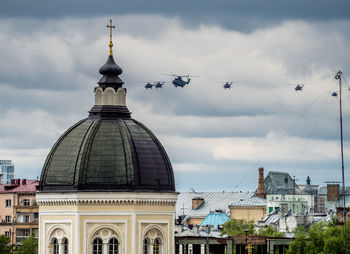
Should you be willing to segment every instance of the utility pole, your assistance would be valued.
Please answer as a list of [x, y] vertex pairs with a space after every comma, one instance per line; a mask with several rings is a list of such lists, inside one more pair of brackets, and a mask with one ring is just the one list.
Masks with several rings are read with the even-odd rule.
[[344, 240], [345, 250], [345, 254], [347, 254], [347, 250], [346, 248], [347, 244], [346, 229], [346, 208], [345, 189], [345, 182], [344, 165], [343, 146], [343, 130], [342, 121], [343, 123], [342, 116], [342, 72], [339, 70], [335, 76], [335, 80], [339, 80], [339, 98], [340, 118], [340, 127], [341, 147], [341, 151], [342, 171], [342, 175], [343, 195], [343, 207], [344, 227]]

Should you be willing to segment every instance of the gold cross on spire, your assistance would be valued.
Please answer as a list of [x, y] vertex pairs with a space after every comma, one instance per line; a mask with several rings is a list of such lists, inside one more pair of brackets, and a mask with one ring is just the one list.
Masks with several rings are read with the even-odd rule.
[[110, 29], [110, 40], [109, 45], [110, 49], [109, 54], [111, 57], [113, 54], [112, 49], [113, 45], [112, 38], [112, 29], [115, 29], [115, 26], [112, 25], [112, 19], [110, 19], [110, 24], [106, 27]]

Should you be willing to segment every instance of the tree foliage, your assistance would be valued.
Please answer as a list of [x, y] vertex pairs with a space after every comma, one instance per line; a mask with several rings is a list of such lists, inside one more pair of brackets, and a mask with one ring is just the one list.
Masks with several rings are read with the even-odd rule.
[[14, 253], [17, 254], [37, 254], [38, 252], [38, 241], [32, 236], [31, 236], [26, 239], [20, 242], [19, 246], [16, 249]]
[[4, 235], [0, 235], [0, 254], [6, 254], [10, 253], [11, 248], [10, 245], [10, 238]]
[[[335, 225], [333, 222], [328, 223], [324, 222], [319, 222], [314, 224], [307, 230], [300, 227], [296, 228], [295, 233], [295, 241], [291, 242], [287, 254], [326, 254], [330, 253], [335, 254], [342, 254], [345, 252], [344, 243], [344, 234], [343, 227]], [[347, 223], [347, 251], [350, 252], [350, 228], [350, 223]]]
[[244, 230], [246, 229], [248, 235], [252, 235], [255, 233], [254, 226], [254, 222], [253, 220], [235, 219], [231, 219], [222, 225], [221, 234], [225, 234], [230, 236], [239, 235], [244, 235], [246, 234]]
[[265, 228], [260, 228], [258, 232], [258, 235], [262, 236], [275, 237], [283, 237], [286, 235], [282, 232], [278, 232], [275, 228], [270, 225], [269, 225]]

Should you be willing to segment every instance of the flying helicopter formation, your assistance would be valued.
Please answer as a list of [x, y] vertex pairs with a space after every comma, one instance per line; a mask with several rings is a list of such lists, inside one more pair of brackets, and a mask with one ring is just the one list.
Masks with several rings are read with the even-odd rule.
[[144, 87], [146, 88], [144, 89], [152, 89], [154, 87], [158, 89], [158, 88], [162, 88], [165, 83], [166, 82], [160, 81], [147, 81]]

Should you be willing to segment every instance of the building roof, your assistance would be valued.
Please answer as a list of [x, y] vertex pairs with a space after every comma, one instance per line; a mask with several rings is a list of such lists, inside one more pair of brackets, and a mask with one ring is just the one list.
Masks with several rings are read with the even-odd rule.
[[214, 230], [218, 230], [218, 226], [223, 224], [229, 220], [229, 217], [224, 213], [218, 213], [214, 212], [216, 213], [211, 213], [207, 215], [205, 219], [201, 222], [200, 226], [207, 226], [205, 225], [213, 226], [214, 228]]
[[[321, 186], [318, 190], [318, 194], [321, 195], [327, 195], [327, 186]], [[350, 187], [346, 187], [345, 185], [345, 192], [346, 196], [349, 195], [350, 197]], [[339, 195], [343, 195], [343, 187], [339, 186]]]
[[0, 193], [35, 193], [37, 190], [37, 186], [39, 185], [39, 181], [37, 180], [31, 180], [21, 179], [23, 180], [17, 179], [12, 179], [14, 180], [13, 183], [7, 184], [0, 184]]
[[[229, 206], [266, 206], [266, 200], [261, 198], [255, 197], [255, 192], [181, 192], [178, 197], [178, 200], [176, 206], [176, 215], [179, 216], [185, 215], [186, 218], [195, 217], [201, 218], [205, 218], [208, 214], [217, 210], [222, 210], [224, 213], [229, 214]], [[200, 207], [196, 209], [192, 209], [192, 198], [204, 198], [204, 203]]]
[[117, 118], [113, 119], [92, 119], [88, 118], [81, 121], [74, 125], [60, 137], [53, 147], [46, 160], [41, 176], [41, 180], [40, 191], [111, 191], [175, 191], [174, 177], [172, 167], [170, 161], [164, 148], [152, 132], [147, 128], [136, 120], [129, 118]]
[[264, 185], [266, 194], [292, 194], [293, 192], [298, 193], [302, 192], [300, 190], [288, 173], [284, 172], [282, 172], [270, 171], [264, 180]]

